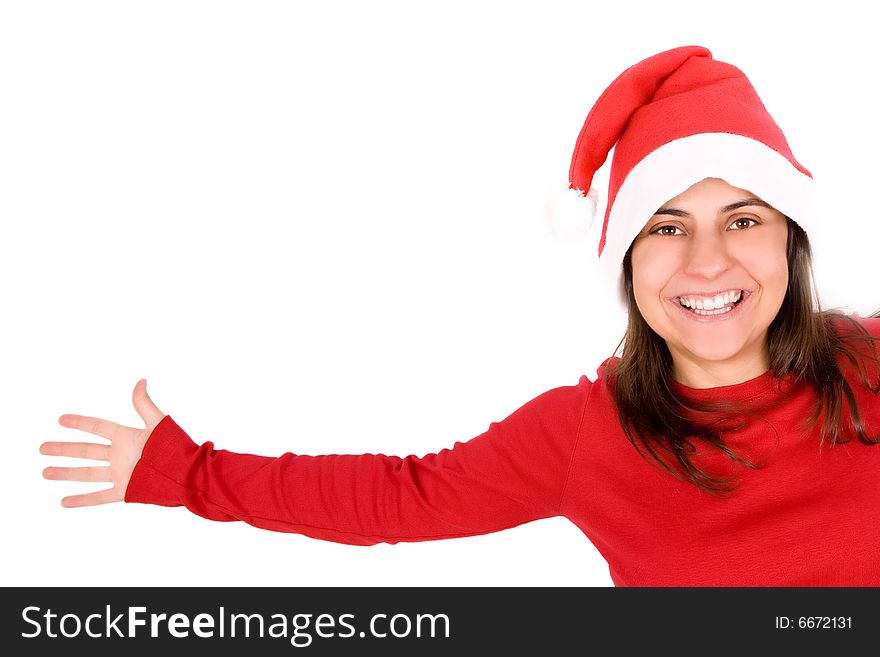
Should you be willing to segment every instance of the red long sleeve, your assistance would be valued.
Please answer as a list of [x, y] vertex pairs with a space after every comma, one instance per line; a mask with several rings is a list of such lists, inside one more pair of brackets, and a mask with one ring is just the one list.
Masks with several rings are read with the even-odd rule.
[[199, 446], [167, 415], [149, 437], [126, 490], [125, 501], [184, 507], [205, 518], [222, 521], [240, 520], [268, 530], [298, 533], [319, 539], [361, 545], [442, 539], [493, 532], [558, 514], [569, 468], [592, 383], [583, 375], [577, 385], [560, 387], [541, 394], [475, 438], [420, 458], [411, 455], [404, 458], [380, 454], [311, 456], [288, 453], [276, 458], [216, 450], [210, 441]]
[[[197, 446], [168, 416], [153, 430], [128, 486], [126, 501], [185, 507], [214, 520], [243, 520], [259, 527], [352, 544], [440, 539], [493, 532], [556, 514], [573, 522], [606, 559], [615, 586], [880, 586], [880, 444], [865, 444], [853, 439], [820, 449], [819, 427], [808, 430], [800, 426], [820, 401], [810, 385], [791, 376], [777, 380], [771, 370], [743, 383], [697, 390], [672, 382], [679, 394], [692, 398], [771, 402], [768, 411], [724, 436], [732, 450], [758, 463], [759, 469], [740, 468], [718, 453], [700, 450], [707, 463], [731, 468], [739, 480], [735, 496], [716, 499], [690, 483], [677, 479], [637, 453], [618, 422], [614, 397], [604, 377], [608, 360], [598, 371], [595, 383], [582, 376], [578, 385], [552, 389], [529, 402], [476, 438], [422, 458], [377, 455], [260, 457], [214, 450], [210, 442]], [[880, 437], [880, 395], [865, 387], [849, 366], [844, 368], [868, 436]], [[858, 318], [871, 335], [880, 337], [880, 318]]]

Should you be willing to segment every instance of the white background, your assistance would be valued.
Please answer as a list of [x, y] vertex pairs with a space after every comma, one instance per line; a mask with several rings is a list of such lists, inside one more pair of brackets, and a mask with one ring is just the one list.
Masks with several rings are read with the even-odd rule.
[[[868, 313], [880, 307], [875, 254], [880, 233], [875, 207], [878, 135], [874, 90], [878, 60], [874, 22], [859, 17], [860, 4], [740, 2], [720, 10], [715, 3], [477, 2], [5, 2], [0, 10], [0, 263], [6, 312], [1, 326], [5, 525], [0, 580], [6, 585], [611, 585], [605, 562], [581, 532], [563, 517], [538, 521], [499, 533], [455, 540], [355, 547], [202, 519], [185, 510], [123, 503], [75, 510], [60, 507], [61, 497], [103, 486], [41, 479], [42, 468], [65, 461], [39, 455], [40, 442], [89, 437], [56, 424], [59, 414], [78, 413], [143, 427], [131, 404], [132, 387], [145, 376], [152, 399], [199, 443], [210, 440], [219, 448], [266, 455], [347, 453], [426, 454], [478, 435], [538, 394], [589, 375], [617, 344], [624, 325], [597, 293], [592, 270], [598, 232], [575, 239], [547, 231], [544, 200], [566, 185], [570, 156], [580, 127], [597, 96], [623, 69], [661, 50], [700, 44], [747, 73], [796, 154], [819, 182], [827, 223], [811, 234], [817, 251], [816, 274], [823, 304]], [[608, 171], [598, 176], [602, 215]]]

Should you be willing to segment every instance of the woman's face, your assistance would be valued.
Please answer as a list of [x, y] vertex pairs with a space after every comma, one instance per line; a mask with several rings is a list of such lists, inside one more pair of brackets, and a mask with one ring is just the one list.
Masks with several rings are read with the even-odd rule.
[[[717, 178], [706, 178], [667, 202], [649, 220], [633, 244], [631, 257], [635, 302], [648, 325], [665, 340], [673, 357], [676, 375], [689, 372], [763, 373], [770, 366], [766, 331], [780, 308], [788, 285], [787, 245], [787, 224], [785, 216], [746, 190], [736, 188]], [[676, 376], [680, 381], [688, 376]]]

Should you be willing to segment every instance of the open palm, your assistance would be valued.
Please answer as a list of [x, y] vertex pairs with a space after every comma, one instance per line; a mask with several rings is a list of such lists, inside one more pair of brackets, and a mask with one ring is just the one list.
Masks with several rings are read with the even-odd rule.
[[63, 467], [46, 467], [42, 473], [45, 479], [93, 482], [112, 482], [112, 488], [93, 492], [65, 497], [61, 501], [63, 507], [81, 507], [123, 501], [129, 480], [146, 442], [153, 430], [164, 416], [146, 393], [146, 380], [141, 379], [136, 384], [132, 394], [133, 405], [146, 426], [140, 429], [121, 425], [111, 421], [85, 416], [66, 414], [59, 417], [59, 424], [65, 427], [84, 431], [110, 440], [110, 445], [87, 442], [46, 442], [40, 445], [40, 454], [104, 461], [110, 462], [107, 466]]

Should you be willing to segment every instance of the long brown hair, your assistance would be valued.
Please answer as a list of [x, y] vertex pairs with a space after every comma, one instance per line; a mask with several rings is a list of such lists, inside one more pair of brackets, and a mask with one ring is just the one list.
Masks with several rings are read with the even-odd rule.
[[[720, 400], [690, 400], [677, 395], [671, 384], [673, 359], [666, 343], [644, 320], [636, 304], [633, 290], [630, 246], [623, 260], [624, 284], [629, 316], [620, 359], [607, 364], [605, 380], [615, 399], [619, 421], [629, 439], [643, 457], [658, 464], [669, 473], [717, 496], [726, 496], [735, 489], [732, 478], [714, 475], [699, 468], [692, 457], [697, 451], [692, 439], [719, 450], [741, 465], [754, 469], [763, 467], [734, 452], [724, 440], [723, 433], [745, 427], [745, 416], [758, 417], [771, 407], [772, 401], [759, 405]], [[880, 444], [880, 435], [871, 438], [865, 431], [853, 391], [840, 366], [847, 363], [858, 373], [859, 382], [874, 394], [880, 393], [880, 359], [876, 345], [880, 339], [870, 335], [858, 321], [838, 311], [821, 309], [813, 278], [812, 253], [807, 233], [790, 218], [786, 217], [788, 227], [787, 250], [789, 282], [781, 307], [768, 329], [770, 364], [774, 385], [791, 376], [794, 382], [805, 382], [815, 389], [820, 401], [804, 424], [805, 430], [812, 430], [821, 416], [820, 449], [826, 441], [832, 445], [848, 442], [852, 432], [866, 445]], [[872, 379], [868, 362], [877, 366]], [[844, 416], [844, 398], [850, 412]], [[869, 317], [880, 317], [879, 309]], [[846, 430], [846, 420], [850, 422], [851, 432]]]

